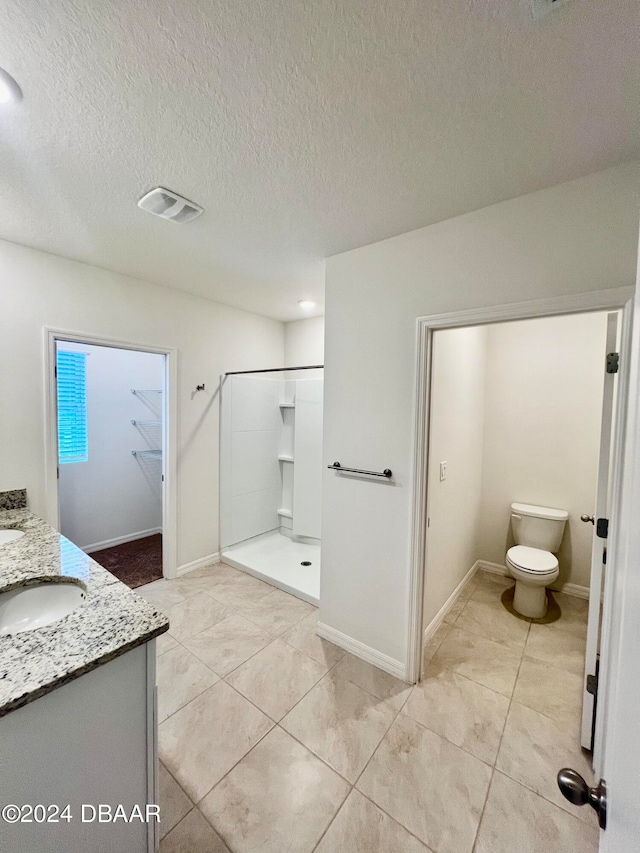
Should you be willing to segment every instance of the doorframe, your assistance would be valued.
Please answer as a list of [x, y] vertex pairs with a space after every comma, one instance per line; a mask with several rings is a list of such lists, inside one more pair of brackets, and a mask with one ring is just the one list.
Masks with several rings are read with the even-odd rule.
[[128, 350], [164, 355], [163, 382], [163, 432], [162, 443], [164, 480], [162, 484], [163, 506], [163, 544], [162, 548], [163, 566], [163, 576], [168, 579], [177, 577], [177, 377], [177, 349], [170, 347], [160, 347], [139, 342], [112, 338], [51, 327], [44, 327], [44, 364], [45, 386], [44, 412], [45, 504], [45, 519], [56, 531], [60, 529], [58, 482], [57, 388], [55, 371], [56, 359], [56, 342], [60, 341]]
[[[634, 287], [626, 287], [499, 305], [420, 317], [417, 321], [415, 411], [414, 433], [413, 494], [412, 530], [410, 562], [406, 680], [413, 683], [418, 681], [421, 675], [423, 598], [427, 548], [429, 428], [430, 422], [432, 343], [433, 333], [440, 329], [485, 325], [511, 321], [612, 310], [623, 310], [623, 318], [633, 310]], [[622, 453], [622, 447], [616, 447], [616, 456]]]

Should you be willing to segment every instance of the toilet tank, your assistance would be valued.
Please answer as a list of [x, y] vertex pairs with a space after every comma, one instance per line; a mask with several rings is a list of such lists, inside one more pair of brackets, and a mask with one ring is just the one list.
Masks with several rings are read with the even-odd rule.
[[560, 547], [565, 525], [568, 518], [568, 512], [564, 510], [520, 503], [512, 503], [511, 508], [511, 518], [513, 533], [516, 544], [523, 545], [555, 553]]

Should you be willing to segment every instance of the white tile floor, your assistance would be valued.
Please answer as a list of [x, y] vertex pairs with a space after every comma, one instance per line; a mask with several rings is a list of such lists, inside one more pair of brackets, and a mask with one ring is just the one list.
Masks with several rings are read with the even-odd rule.
[[[561, 799], [554, 780], [557, 769], [568, 763], [591, 779], [588, 761], [578, 742], [581, 691], [580, 671], [586, 624], [586, 602], [556, 594], [563, 616], [554, 624], [509, 628], [503, 614], [520, 623], [500, 602], [508, 580], [480, 573], [472, 579], [425, 651], [425, 678], [413, 688], [315, 636], [316, 608], [221, 563], [174, 581], [159, 581], [139, 590], [176, 620], [180, 637], [163, 637], [158, 644], [158, 689], [164, 721], [160, 725], [162, 836], [161, 853], [486, 853], [587, 853], [598, 850], [598, 833], [594, 815]], [[197, 614], [196, 630], [186, 630], [187, 613]]]
[[[295, 541], [277, 531], [271, 531], [225, 549], [221, 554], [223, 562], [246, 572], [302, 599], [317, 606], [319, 602], [320, 587], [321, 545]], [[301, 566], [302, 562], [310, 562], [311, 566]]]

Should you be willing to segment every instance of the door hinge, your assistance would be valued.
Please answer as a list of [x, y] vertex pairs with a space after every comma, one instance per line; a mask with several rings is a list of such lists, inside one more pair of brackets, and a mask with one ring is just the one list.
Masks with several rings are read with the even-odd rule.
[[57, 479], [59, 479], [59, 467], [57, 467]]
[[591, 674], [587, 675], [585, 688], [588, 693], [593, 696], [591, 728], [590, 748], [592, 752], [595, 741], [595, 733], [596, 717], [598, 702], [598, 688], [599, 678], [600, 658], [599, 653], [596, 657], [595, 668], [595, 674]]
[[618, 372], [619, 364], [619, 353], [613, 352], [607, 354], [606, 359], [606, 372], [609, 374], [614, 374]]
[[606, 539], [608, 538], [608, 530], [609, 520], [605, 518], [598, 518], [596, 525], [596, 534], [599, 538]]

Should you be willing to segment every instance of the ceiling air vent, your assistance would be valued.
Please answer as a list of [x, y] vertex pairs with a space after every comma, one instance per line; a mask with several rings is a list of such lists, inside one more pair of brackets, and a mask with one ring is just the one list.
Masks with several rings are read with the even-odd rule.
[[544, 17], [552, 11], [562, 6], [567, 4], [570, 0], [532, 0], [532, 11], [534, 20]]
[[138, 202], [138, 206], [144, 210], [168, 220], [183, 224], [195, 218], [203, 213], [203, 208], [183, 197], [165, 188], [158, 187], [145, 194]]

